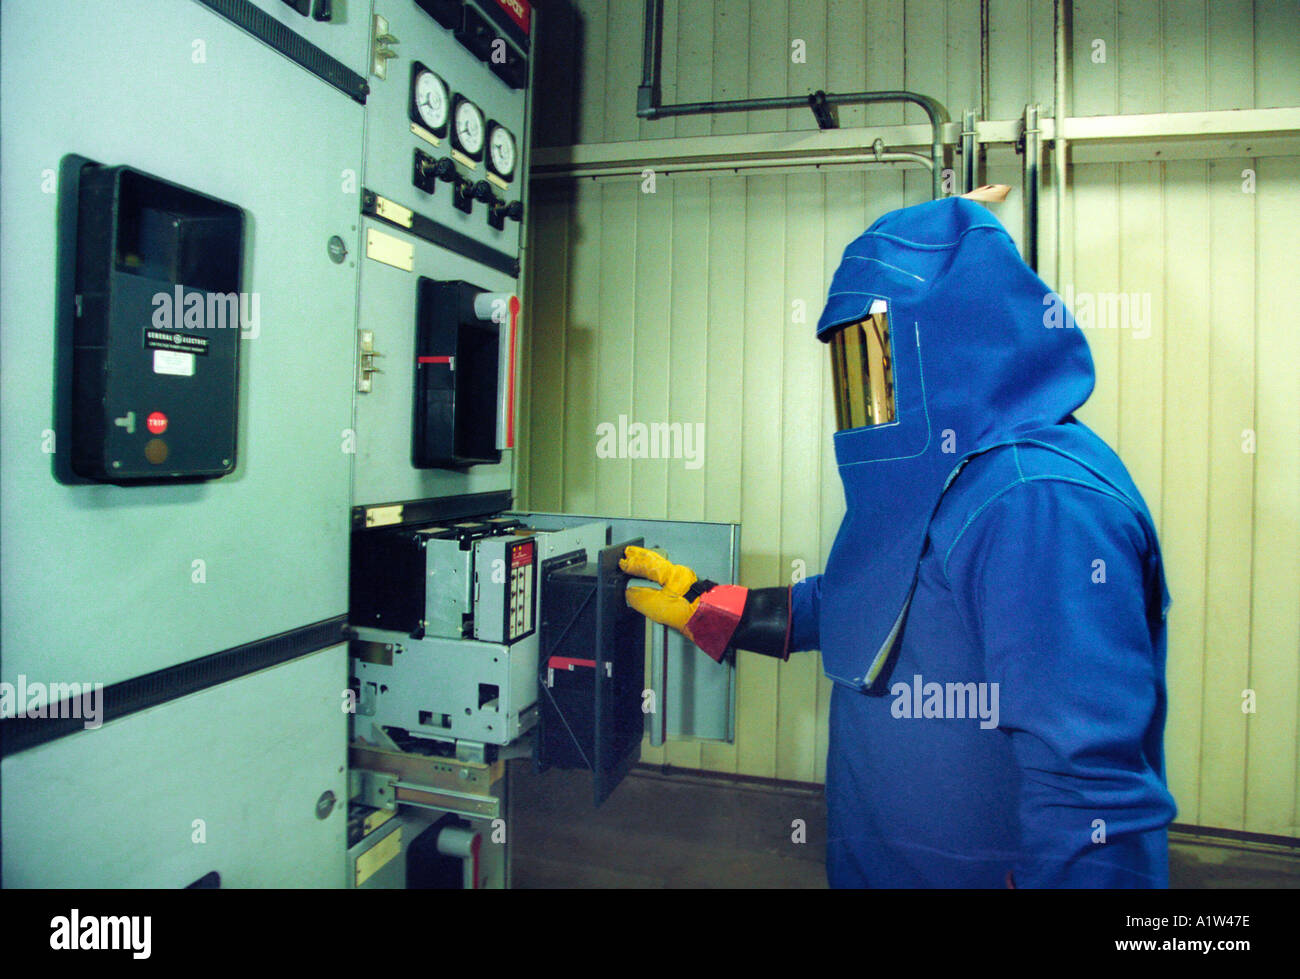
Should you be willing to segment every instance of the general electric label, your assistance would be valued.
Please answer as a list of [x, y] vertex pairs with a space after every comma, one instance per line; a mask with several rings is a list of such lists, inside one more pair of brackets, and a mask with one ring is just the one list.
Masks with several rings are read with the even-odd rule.
[[144, 332], [144, 347], [156, 350], [173, 351], [206, 356], [208, 352], [209, 338], [179, 331], [152, 329], [146, 328]]

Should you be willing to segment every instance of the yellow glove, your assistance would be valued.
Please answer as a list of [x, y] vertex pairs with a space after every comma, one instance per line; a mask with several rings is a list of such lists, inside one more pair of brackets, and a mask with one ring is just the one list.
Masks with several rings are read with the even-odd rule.
[[688, 567], [674, 564], [661, 555], [641, 547], [627, 545], [624, 557], [619, 563], [621, 569], [629, 575], [657, 582], [662, 588], [631, 587], [626, 590], [626, 601], [633, 608], [653, 621], [672, 627], [694, 641], [693, 637], [687, 629], [687, 623], [696, 611], [699, 601], [699, 594], [690, 601], [684, 596], [698, 580], [694, 571]]
[[733, 638], [740, 647], [785, 660], [789, 657], [790, 604], [788, 587], [751, 590], [741, 586], [698, 579], [694, 571], [686, 566], [674, 564], [661, 555], [640, 547], [629, 545], [619, 563], [622, 570], [632, 576], [649, 579], [662, 585], [659, 589], [636, 587], [625, 589], [627, 604], [651, 620], [675, 628], [716, 661], [721, 662]]

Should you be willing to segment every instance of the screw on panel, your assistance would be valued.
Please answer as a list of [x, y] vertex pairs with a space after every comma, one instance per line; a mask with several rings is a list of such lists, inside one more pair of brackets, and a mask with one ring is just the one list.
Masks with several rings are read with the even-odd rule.
[[316, 817], [321, 820], [327, 818], [333, 810], [335, 804], [336, 798], [332, 791], [326, 790], [318, 799], [315, 807]]

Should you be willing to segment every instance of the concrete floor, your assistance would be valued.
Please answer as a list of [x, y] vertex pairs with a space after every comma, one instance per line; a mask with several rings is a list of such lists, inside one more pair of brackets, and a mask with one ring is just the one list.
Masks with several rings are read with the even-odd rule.
[[[823, 851], [826, 829], [824, 796], [820, 790], [753, 787], [688, 776], [665, 776], [639, 769], [630, 774], [600, 809], [593, 808], [590, 773], [553, 771], [538, 777], [526, 762], [512, 762], [509, 824], [514, 851], [513, 884], [516, 888], [585, 887], [682, 888], [716, 887], [826, 888]], [[807, 843], [794, 843], [793, 821], [804, 820]]]
[[[509, 818], [514, 854], [513, 883], [516, 888], [826, 888], [823, 851], [827, 821], [821, 788], [756, 782], [738, 782], [696, 774], [664, 773], [654, 768], [636, 768], [601, 808], [593, 808], [591, 777], [588, 773], [552, 771], [538, 777], [529, 762], [511, 762]], [[1170, 888], [1300, 888], [1300, 846], [1290, 852], [1278, 847], [1266, 852], [1175, 834], [1171, 840]], [[802, 820], [803, 842], [798, 842], [799, 824]]]
[[1291, 889], [1300, 888], [1300, 847], [1290, 852], [1267, 852], [1193, 838], [1182, 834], [1171, 834], [1170, 855], [1170, 887], [1182, 889], [1209, 888], [1244, 888]]

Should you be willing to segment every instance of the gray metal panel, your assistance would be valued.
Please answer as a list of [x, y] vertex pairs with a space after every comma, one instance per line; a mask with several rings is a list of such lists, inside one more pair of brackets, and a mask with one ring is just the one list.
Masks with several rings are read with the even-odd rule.
[[[343, 190], [341, 174], [360, 169], [363, 108], [199, 4], [133, 0], [110, 4], [52, 0], [4, 4], [0, 80], [6, 96], [0, 136], [1, 205], [0, 358], [4, 371], [2, 503], [3, 606], [1, 677], [112, 683], [338, 614], [346, 607], [349, 455], [343, 451], [343, 432], [350, 427], [357, 268], [329, 261], [325, 242], [339, 233], [355, 256], [358, 195]], [[241, 341], [238, 469], [213, 483], [162, 487], [64, 486], [53, 480], [47, 433], [53, 426], [55, 170], [69, 151], [109, 164], [123, 163], [242, 206], [246, 213], [244, 289], [259, 296], [258, 334]], [[52, 70], [48, 47], [31, 39], [57, 37], [60, 69]]]
[[[465, 471], [415, 469], [411, 464], [416, 298], [416, 281], [421, 275], [440, 280], [463, 280], [492, 292], [519, 292], [518, 281], [380, 221], [363, 218], [363, 232], [369, 227], [411, 242], [415, 250], [415, 270], [409, 273], [374, 261], [362, 261], [358, 330], [373, 330], [375, 347], [383, 356], [376, 365], [386, 373], [374, 375], [372, 392], [357, 395], [355, 417], [358, 445], [353, 491], [354, 506], [514, 488], [514, 450], [504, 451], [501, 464], [475, 466]], [[390, 33], [398, 38], [384, 80], [369, 75], [371, 91], [366, 104], [365, 186], [378, 194], [512, 256], [519, 253], [520, 224], [507, 220], [504, 232], [489, 228], [481, 202], [469, 216], [451, 206], [451, 184], [440, 183], [432, 196], [419, 190], [411, 183], [415, 148], [439, 159], [451, 150], [446, 139], [437, 148], [411, 132], [408, 105], [412, 61], [420, 61], [443, 78], [452, 93], [463, 94], [515, 134], [519, 160], [505, 199], [512, 200], [524, 196], [527, 150], [525, 92], [512, 90], [412, 1], [380, 4], [377, 11], [388, 20]], [[482, 162], [472, 174], [475, 180], [486, 179]]]
[[538, 532], [536, 536], [539, 542], [538, 565], [554, 557], [565, 555], [578, 550], [586, 550], [589, 560], [594, 560], [600, 549], [605, 546], [609, 523], [600, 519], [585, 521], [581, 518], [567, 518], [556, 521], [545, 519], [550, 515], [540, 515], [542, 519], [528, 522], [528, 527]]
[[[716, 663], [677, 632], [655, 625], [653, 642], [659, 647], [666, 632], [668, 646], [667, 689], [663, 696], [669, 736], [734, 741], [734, 668]], [[532, 524], [559, 526], [571, 526], [595, 520], [608, 524], [613, 541], [644, 537], [646, 548], [663, 551], [674, 561], [691, 567], [699, 577], [722, 583], [734, 583], [738, 575], [741, 530], [738, 524], [614, 518], [563, 514], [514, 512], [510, 514]]]
[[[356, 734], [366, 737], [371, 723], [399, 727], [424, 737], [507, 745], [535, 723], [536, 684], [538, 633], [509, 646], [466, 640], [431, 638], [418, 640], [401, 633], [359, 627], [358, 639], [396, 645], [391, 665], [353, 661], [353, 672], [362, 684], [361, 702], [356, 717]], [[479, 684], [496, 685], [500, 694], [494, 703], [479, 706]], [[421, 723], [421, 714], [431, 714], [430, 723]], [[439, 724], [445, 714], [449, 727]]]
[[[5, 758], [0, 769], [4, 789], [0, 829], [5, 887], [95, 888], [99, 887], [178, 888], [215, 869], [224, 887], [343, 887], [347, 799], [346, 756], [347, 714], [341, 709], [347, 680], [344, 644]], [[329, 790], [337, 801], [325, 820], [316, 818], [316, 801]], [[199, 819], [207, 842], [194, 841]]]
[[425, 542], [426, 566], [427, 570], [425, 622], [426, 635], [458, 639], [462, 636], [463, 616], [473, 611], [473, 550], [461, 550], [458, 540], [452, 539], [430, 539]]
[[474, 466], [465, 471], [414, 468], [410, 459], [414, 400], [417, 280], [420, 275], [442, 280], [463, 280], [491, 291], [512, 292], [518, 287], [516, 281], [386, 224], [363, 217], [362, 225], [413, 243], [415, 254], [413, 273], [361, 257], [361, 296], [358, 329], [374, 331], [374, 348], [384, 356], [375, 363], [384, 373], [374, 375], [372, 391], [355, 395], [357, 446], [353, 504], [364, 505], [508, 489], [513, 487], [514, 450], [504, 451], [501, 464]]
[[474, 547], [474, 638], [481, 642], [505, 642], [504, 627], [505, 610], [508, 599], [509, 583], [504, 574], [506, 566], [506, 544], [515, 538], [497, 538], [477, 540]]
[[[369, 74], [370, 32], [371, 3], [367, 0], [331, 0], [332, 18], [329, 22], [317, 22], [310, 16], [302, 16], [281, 0], [252, 0], [255, 4], [307, 40], [364, 77]], [[367, 79], [373, 84], [376, 79]]]
[[[369, 78], [372, 93], [368, 96], [365, 171], [367, 188], [512, 256], [518, 255], [520, 223], [507, 220], [503, 231], [492, 229], [486, 221], [486, 205], [476, 202], [470, 215], [453, 208], [451, 184], [441, 182], [430, 196], [412, 184], [414, 150], [418, 148], [437, 159], [449, 155], [449, 139], [436, 147], [411, 132], [408, 105], [412, 61], [419, 61], [442, 78], [452, 95], [460, 94], [479, 106], [486, 119], [500, 122], [515, 136], [517, 149], [516, 172], [507, 192], [494, 188], [509, 201], [522, 197], [527, 149], [525, 138], [525, 91], [510, 88], [413, 1], [379, 3], [376, 11], [388, 19], [391, 33], [399, 38], [394, 57], [387, 62], [387, 79]], [[486, 180], [485, 164], [480, 161], [470, 176], [475, 181]]]

